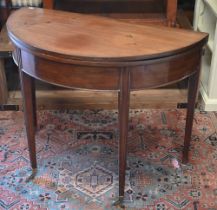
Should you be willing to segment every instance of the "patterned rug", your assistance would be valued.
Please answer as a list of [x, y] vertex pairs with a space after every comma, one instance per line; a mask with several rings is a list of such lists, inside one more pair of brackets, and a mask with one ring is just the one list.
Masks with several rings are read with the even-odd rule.
[[[118, 116], [117, 111], [95, 110], [87, 110], [81, 111], [71, 110], [69, 111], [42, 111], [38, 113], [39, 128], [36, 136], [37, 146], [38, 171], [34, 180], [27, 180], [31, 173], [28, 150], [25, 135], [22, 112], [0, 112], [0, 209], [37, 209], [99, 210], [118, 209], [111, 204], [118, 198], [118, 141], [119, 137], [117, 120]], [[133, 110], [130, 114], [128, 149], [125, 194], [124, 202], [127, 209], [174, 210], [178, 209], [193, 210], [217, 210], [217, 118], [214, 112], [197, 112], [195, 117], [192, 142], [190, 154], [190, 163], [186, 165], [180, 163], [183, 146], [183, 141], [185, 121], [185, 111], [175, 110]]]

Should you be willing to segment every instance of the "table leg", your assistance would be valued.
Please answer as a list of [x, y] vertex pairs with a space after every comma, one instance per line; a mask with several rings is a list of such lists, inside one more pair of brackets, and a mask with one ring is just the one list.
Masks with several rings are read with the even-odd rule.
[[115, 203], [118, 205], [123, 206], [124, 193], [125, 183], [125, 174], [126, 166], [127, 146], [128, 129], [129, 109], [130, 89], [130, 84], [129, 70], [124, 68], [121, 74], [120, 89], [120, 91], [118, 96], [119, 98], [118, 104], [119, 114], [119, 127], [120, 131], [119, 146], [119, 200]]
[[22, 89], [23, 101], [24, 113], [26, 129], [28, 144], [30, 156], [31, 165], [33, 169], [37, 169], [36, 154], [35, 135], [36, 116], [35, 107], [35, 101], [34, 79], [25, 73], [21, 70], [20, 69], [21, 89]]
[[36, 109], [37, 111], [36, 100], [36, 95], [35, 84], [35, 80], [36, 79], [32, 78], [31, 86], [32, 84], [31, 88], [32, 86], [31, 91], [32, 89], [32, 98], [33, 110], [33, 114], [34, 122], [35, 132], [37, 129], [37, 113]]
[[188, 92], [188, 103], [187, 110], [186, 123], [185, 132], [184, 145], [183, 156], [182, 161], [184, 164], [188, 162], [188, 156], [190, 144], [192, 134], [193, 122], [194, 116], [195, 104], [197, 96], [197, 93], [199, 81], [199, 77], [200, 71], [198, 71], [189, 77]]

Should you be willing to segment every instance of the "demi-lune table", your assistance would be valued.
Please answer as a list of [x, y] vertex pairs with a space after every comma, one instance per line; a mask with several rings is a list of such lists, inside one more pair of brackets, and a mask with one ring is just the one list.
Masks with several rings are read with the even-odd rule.
[[195, 101], [197, 94], [200, 70], [200, 62], [202, 54], [202, 49], [207, 40], [207, 34], [184, 30], [157, 26], [142, 26], [123, 22], [103, 17], [58, 11], [41, 9], [23, 8], [13, 13], [8, 20], [7, 27], [9, 36], [15, 46], [14, 59], [19, 68], [24, 105], [25, 122], [30, 155], [31, 165], [33, 169], [37, 169], [35, 139], [35, 132], [37, 124], [36, 116], [35, 93], [34, 79], [38, 79], [50, 83], [69, 88], [78, 88], [98, 90], [118, 90], [119, 130], [120, 128], [119, 153], [119, 200], [123, 200], [124, 193], [127, 147], [128, 125], [130, 92], [141, 89], [154, 88], [174, 83], [183, 79], [189, 77], [188, 102], [183, 155], [183, 162], [187, 163], [192, 129]]

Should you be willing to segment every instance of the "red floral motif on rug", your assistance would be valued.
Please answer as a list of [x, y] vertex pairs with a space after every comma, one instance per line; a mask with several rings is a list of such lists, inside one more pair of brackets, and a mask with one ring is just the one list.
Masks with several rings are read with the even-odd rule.
[[[111, 204], [117, 199], [118, 193], [118, 142], [119, 136], [117, 120], [118, 116], [117, 111], [99, 110], [71, 110], [67, 111], [38, 111], [38, 130], [36, 135], [37, 149], [38, 170], [34, 179], [29, 179], [31, 171], [22, 112], [0, 112], [0, 209], [76, 209], [87, 210], [117, 209]], [[197, 111], [195, 117], [191, 147], [189, 157], [189, 164], [185, 165], [181, 164], [185, 123], [185, 110], [132, 110], [130, 114], [128, 140], [128, 152], [124, 203], [127, 209], [174, 210], [178, 209], [193, 210], [217, 210], [217, 135], [216, 131], [217, 119], [215, 113], [201, 112]]]

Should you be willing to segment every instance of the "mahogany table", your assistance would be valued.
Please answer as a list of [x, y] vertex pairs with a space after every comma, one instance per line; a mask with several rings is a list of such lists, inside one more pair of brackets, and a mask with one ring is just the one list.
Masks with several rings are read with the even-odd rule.
[[34, 80], [37, 79], [50, 83], [69, 88], [79, 88], [99, 90], [116, 90], [119, 94], [118, 102], [120, 135], [119, 146], [119, 200], [123, 200], [124, 193], [127, 147], [128, 124], [130, 91], [149, 88], [154, 88], [174, 83], [185, 78], [189, 77], [189, 84], [188, 103], [184, 143], [183, 158], [185, 164], [188, 160], [188, 154], [192, 130], [195, 101], [197, 93], [200, 69], [200, 62], [202, 53], [202, 49], [207, 40], [207, 34], [184, 30], [163, 27], [145, 26], [136, 25], [101, 17], [59, 11], [38, 9], [23, 8], [11, 15], [7, 23], [7, 27], [9, 36], [16, 48], [14, 55], [14, 59], [19, 67], [24, 104], [24, 110], [26, 129], [30, 155], [31, 165], [33, 169], [37, 168], [36, 158], [35, 137], [35, 130], [37, 125], [36, 116], [35, 93]]

